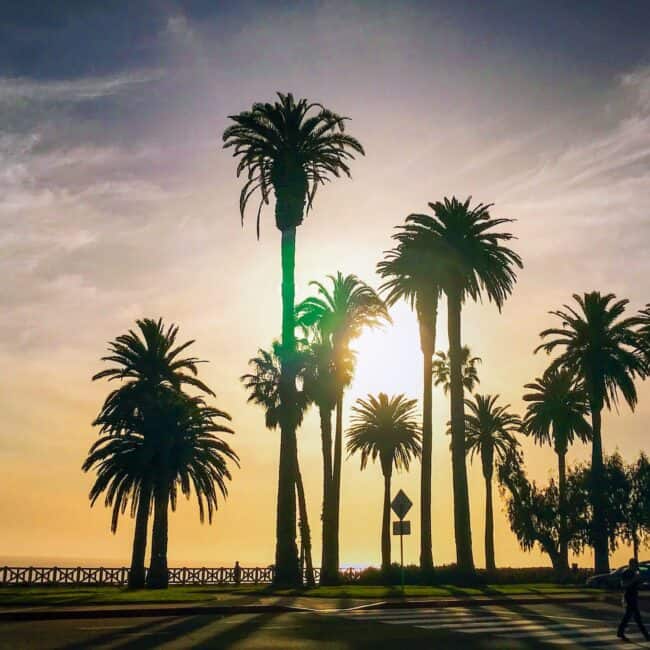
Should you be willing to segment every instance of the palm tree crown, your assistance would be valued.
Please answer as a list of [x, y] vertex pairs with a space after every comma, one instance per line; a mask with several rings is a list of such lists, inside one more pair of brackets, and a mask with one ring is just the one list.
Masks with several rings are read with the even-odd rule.
[[551, 368], [533, 382], [524, 386], [532, 391], [522, 397], [528, 404], [523, 423], [523, 430], [540, 444], [552, 444], [557, 453], [565, 453], [576, 437], [586, 443], [591, 437], [591, 428], [586, 419], [589, 413], [588, 396], [582, 387], [576, 383], [573, 373], [566, 369], [557, 369]]
[[274, 103], [255, 103], [251, 109], [228, 117], [236, 123], [227, 128], [223, 133], [224, 148], [233, 147], [233, 156], [240, 157], [237, 169], [237, 176], [245, 172], [248, 178], [240, 193], [240, 209], [242, 220], [248, 200], [258, 189], [261, 196], [257, 214], [257, 232], [259, 237], [260, 214], [263, 205], [269, 203], [270, 192], [273, 187], [279, 204], [284, 202], [288, 210], [276, 211], [276, 225], [281, 230], [294, 228], [302, 222], [305, 201], [309, 210], [319, 184], [324, 184], [331, 176], [350, 175], [348, 161], [354, 158], [354, 153], [364, 154], [364, 149], [358, 141], [344, 132], [347, 119], [325, 108], [320, 104], [301, 99], [296, 102], [292, 94], [277, 93], [279, 100]]
[[629, 300], [617, 300], [614, 294], [603, 295], [596, 291], [582, 295], [574, 294], [573, 297], [578, 304], [579, 310], [565, 304], [563, 309], [549, 312], [562, 320], [562, 327], [546, 329], [540, 333], [541, 338], [554, 337], [538, 346], [535, 351], [543, 350], [548, 353], [558, 348], [563, 352], [551, 363], [550, 368], [566, 368], [582, 379], [594, 409], [601, 409], [604, 405], [608, 408], [617, 403], [619, 391], [632, 409], [636, 404], [638, 398], [633, 378], [643, 375], [644, 365], [642, 357], [636, 350], [638, 338], [633, 328], [637, 323], [637, 317], [621, 319]]
[[[480, 357], [472, 357], [470, 348], [464, 344], [461, 349], [461, 357], [462, 379], [464, 389], [471, 393], [480, 382], [476, 365], [483, 362]], [[449, 393], [450, 383], [450, 363], [449, 356], [443, 351], [438, 351], [436, 354], [437, 359], [434, 360], [432, 369], [434, 377], [434, 384], [438, 386], [442, 385], [445, 394]]]
[[373, 461], [379, 458], [384, 474], [390, 475], [393, 464], [398, 469], [408, 469], [412, 458], [419, 458], [421, 451], [421, 435], [415, 418], [417, 401], [401, 395], [390, 397], [383, 392], [376, 397], [369, 394], [366, 400], [360, 398], [352, 408], [352, 423], [348, 431], [347, 451], [351, 454], [361, 451], [361, 469], [365, 468], [369, 459]]

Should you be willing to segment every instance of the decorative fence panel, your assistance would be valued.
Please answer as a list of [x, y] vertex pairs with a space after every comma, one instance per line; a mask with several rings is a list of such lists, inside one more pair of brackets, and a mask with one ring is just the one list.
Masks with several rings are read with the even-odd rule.
[[[129, 568], [123, 567], [114, 568], [108, 567], [89, 568], [85, 567], [13, 567], [5, 566], [0, 568], [0, 586], [16, 585], [20, 586], [39, 585], [108, 585], [123, 586], [128, 584]], [[168, 568], [170, 585], [224, 585], [240, 583], [245, 584], [268, 584], [273, 581], [274, 567], [241, 567], [237, 581], [233, 567], [200, 567]], [[352, 582], [358, 579], [360, 571], [355, 569], [341, 571], [345, 579]], [[314, 568], [314, 575], [317, 583], [320, 576], [320, 568]]]

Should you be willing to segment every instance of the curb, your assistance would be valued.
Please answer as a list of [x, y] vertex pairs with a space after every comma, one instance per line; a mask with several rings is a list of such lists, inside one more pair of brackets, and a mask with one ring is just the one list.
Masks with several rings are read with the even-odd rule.
[[533, 598], [522, 599], [503, 597], [476, 599], [461, 599], [402, 601], [382, 601], [358, 605], [353, 607], [321, 609], [279, 604], [255, 605], [185, 605], [139, 608], [127, 606], [117, 606], [102, 608], [69, 608], [64, 606], [48, 609], [15, 609], [8, 611], [0, 611], [0, 621], [29, 621], [65, 619], [93, 619], [147, 617], [171, 617], [205, 615], [223, 615], [277, 613], [329, 613], [365, 609], [410, 609], [426, 607], [437, 607], [444, 608], [458, 606], [515, 605], [576, 603], [603, 600], [586, 595], [561, 597]]

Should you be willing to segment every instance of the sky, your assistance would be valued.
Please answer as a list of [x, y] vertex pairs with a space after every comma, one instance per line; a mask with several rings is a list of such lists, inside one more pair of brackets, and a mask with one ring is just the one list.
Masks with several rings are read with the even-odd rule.
[[[280, 239], [270, 207], [263, 216], [260, 241], [256, 240], [253, 214], [240, 225], [235, 162], [220, 140], [230, 116], [288, 90], [350, 117], [349, 132], [362, 142], [368, 155], [353, 162], [352, 177], [325, 186], [297, 235], [296, 298], [309, 296], [309, 283], [341, 270], [378, 287], [375, 265], [390, 246], [393, 230], [411, 212], [427, 212], [427, 202], [454, 195], [494, 204], [492, 215], [517, 219], [510, 225], [525, 266], [501, 313], [490, 303], [465, 306], [462, 338], [482, 360], [480, 393], [497, 393], [518, 412], [523, 411], [523, 385], [541, 374], [549, 359], [534, 352], [541, 330], [553, 324], [549, 311], [571, 301], [572, 293], [596, 290], [630, 299], [630, 312], [649, 302], [650, 52], [647, 36], [650, 5], [642, 0], [569, 3], [556, 1], [432, 2], [183, 2], [176, 0], [107, 3], [71, 0], [45, 4], [23, 0], [0, 7], [0, 519], [0, 561], [129, 563], [133, 523], [127, 516], [112, 536], [109, 512], [99, 503], [90, 510], [87, 494], [93, 479], [79, 468], [97, 433], [91, 425], [110, 386], [91, 381], [109, 342], [145, 316], [179, 324], [181, 339], [195, 339], [194, 354], [208, 361], [200, 375], [217, 393], [215, 404], [232, 415], [235, 434], [230, 441], [242, 460], [212, 526], [200, 525], [196, 503], [182, 501], [170, 520], [170, 565], [272, 564], [279, 434], [265, 430], [262, 410], [250, 404], [238, 379], [259, 347], [267, 347], [280, 332]], [[421, 362], [415, 317], [404, 304], [391, 310], [395, 325], [360, 336], [356, 376], [345, 397], [345, 423], [354, 399], [380, 391], [421, 396]], [[343, 566], [379, 564], [382, 479], [377, 465], [360, 472], [358, 459], [350, 458], [343, 467], [341, 557]], [[437, 564], [454, 561], [447, 397], [437, 388], [434, 394], [433, 553]], [[650, 389], [646, 381], [634, 415], [625, 407], [604, 417], [604, 446], [631, 461], [649, 443]], [[317, 562], [320, 555], [321, 462], [318, 417], [311, 412], [297, 436]], [[515, 566], [549, 564], [540, 552], [523, 553], [508, 527], [500, 497], [495, 505], [496, 564]], [[469, 468], [475, 560], [483, 566], [484, 490], [478, 462]], [[406, 475], [393, 475], [394, 491], [402, 487], [413, 500], [412, 532], [405, 544], [406, 561], [418, 561], [418, 467]], [[523, 440], [528, 475], [543, 484], [556, 473], [554, 454]], [[587, 461], [590, 449], [578, 444], [569, 453], [570, 463]], [[438, 323], [438, 348], [447, 348], [444, 304]], [[615, 553], [614, 564], [627, 560], [628, 549]], [[576, 560], [589, 566], [589, 553]]]

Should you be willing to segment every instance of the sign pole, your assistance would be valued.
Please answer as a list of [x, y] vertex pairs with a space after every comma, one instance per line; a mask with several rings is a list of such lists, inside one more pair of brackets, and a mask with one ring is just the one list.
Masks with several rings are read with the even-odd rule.
[[403, 546], [403, 535], [410, 535], [410, 521], [405, 521], [404, 518], [412, 506], [412, 503], [403, 490], [399, 490], [392, 502], [391, 507], [393, 511], [397, 516], [399, 520], [398, 522], [393, 522], [393, 535], [399, 535], [400, 539], [400, 556], [401, 578], [401, 585], [402, 591], [404, 593], [405, 585]]
[[[403, 551], [403, 529], [400, 532], [400, 548], [401, 570], [401, 582], [402, 592], [404, 592], [404, 581], [405, 583], [404, 574]], [[400, 524], [403, 524], [403, 519], [400, 519]]]

